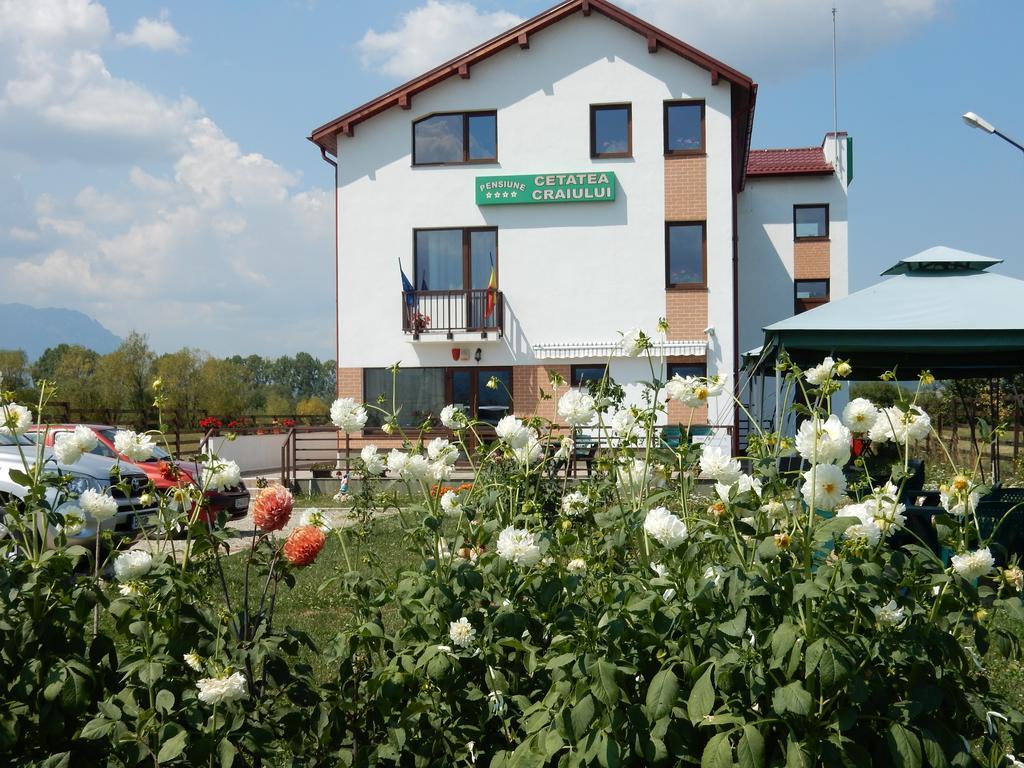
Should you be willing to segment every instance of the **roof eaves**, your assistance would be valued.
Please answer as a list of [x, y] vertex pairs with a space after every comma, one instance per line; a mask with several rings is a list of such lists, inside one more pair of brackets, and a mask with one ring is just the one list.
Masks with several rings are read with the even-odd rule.
[[[409, 107], [410, 97], [454, 76], [469, 77], [469, 67], [519, 42], [521, 36], [535, 33], [581, 10], [586, 14], [596, 11], [647, 37], [649, 49], [653, 52], [662, 46], [710, 72], [714, 84], [721, 78], [752, 92], [756, 87], [751, 78], [605, 0], [567, 0], [458, 56], [313, 130], [308, 139], [330, 153], [337, 155], [336, 135], [340, 132], [351, 136], [355, 125], [395, 106]], [[750, 131], [748, 126], [748, 145]]]

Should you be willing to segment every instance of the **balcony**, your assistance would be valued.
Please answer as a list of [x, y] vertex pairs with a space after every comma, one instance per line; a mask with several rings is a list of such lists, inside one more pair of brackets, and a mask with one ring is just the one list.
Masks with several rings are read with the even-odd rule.
[[504, 326], [504, 302], [502, 292], [485, 289], [439, 291], [423, 290], [402, 293], [402, 329], [416, 340], [426, 334], [445, 334], [446, 339], [452, 339], [455, 333], [479, 333], [482, 339], [493, 333], [499, 338], [503, 336]]

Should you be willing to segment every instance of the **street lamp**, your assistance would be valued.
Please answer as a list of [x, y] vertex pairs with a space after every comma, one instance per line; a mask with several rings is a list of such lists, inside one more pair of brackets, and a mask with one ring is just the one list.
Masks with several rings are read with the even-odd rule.
[[962, 115], [962, 118], [967, 125], [984, 131], [989, 134], [994, 134], [1023, 152], [1024, 152], [1024, 145], [1020, 144], [999, 131], [990, 123], [980, 116], [973, 112], [968, 112]]

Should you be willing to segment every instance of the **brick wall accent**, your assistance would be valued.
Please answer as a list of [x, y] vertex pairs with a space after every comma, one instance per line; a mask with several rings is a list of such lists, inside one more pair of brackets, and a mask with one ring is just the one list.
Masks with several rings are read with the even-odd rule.
[[826, 240], [817, 240], [813, 241], [794, 241], [794, 279], [830, 279], [830, 242]]
[[708, 295], [707, 290], [666, 290], [666, 309], [665, 316], [669, 325], [668, 340], [699, 340], [705, 338], [704, 330], [708, 325]]
[[339, 368], [337, 374], [337, 397], [350, 397], [354, 399], [358, 402], [362, 402], [363, 398], [363, 368]]
[[665, 221], [702, 221], [707, 219], [707, 160], [706, 156], [686, 155], [666, 156], [664, 160], [665, 176]]
[[[539, 391], [542, 387], [546, 393], [551, 394], [551, 389], [548, 371], [554, 371], [560, 374], [568, 384], [570, 380], [570, 365], [550, 365], [548, 366], [513, 366], [513, 396], [516, 415], [523, 417], [536, 415], [556, 421], [557, 397], [547, 400], [541, 400]], [[559, 393], [564, 393], [564, 387]]]

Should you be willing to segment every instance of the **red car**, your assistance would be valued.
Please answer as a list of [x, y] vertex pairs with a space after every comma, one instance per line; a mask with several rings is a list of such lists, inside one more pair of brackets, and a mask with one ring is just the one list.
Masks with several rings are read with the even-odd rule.
[[[114, 438], [117, 428], [105, 425], [86, 424], [97, 435], [98, 441], [92, 453], [118, 460], [122, 463], [136, 467], [144, 472], [159, 493], [191, 483], [194, 478], [201, 478], [201, 467], [193, 462], [177, 462], [164, 450], [158, 446], [150, 459], [141, 462], [133, 461], [117, 451], [114, 446]], [[230, 519], [246, 516], [249, 506], [250, 494], [243, 483], [225, 491], [211, 490], [206, 492], [206, 508], [213, 519], [221, 512], [225, 512]], [[47, 428], [46, 446], [52, 447], [58, 434], [73, 431], [78, 424], [59, 424], [46, 426], [33, 426], [29, 431], [40, 432]]]

